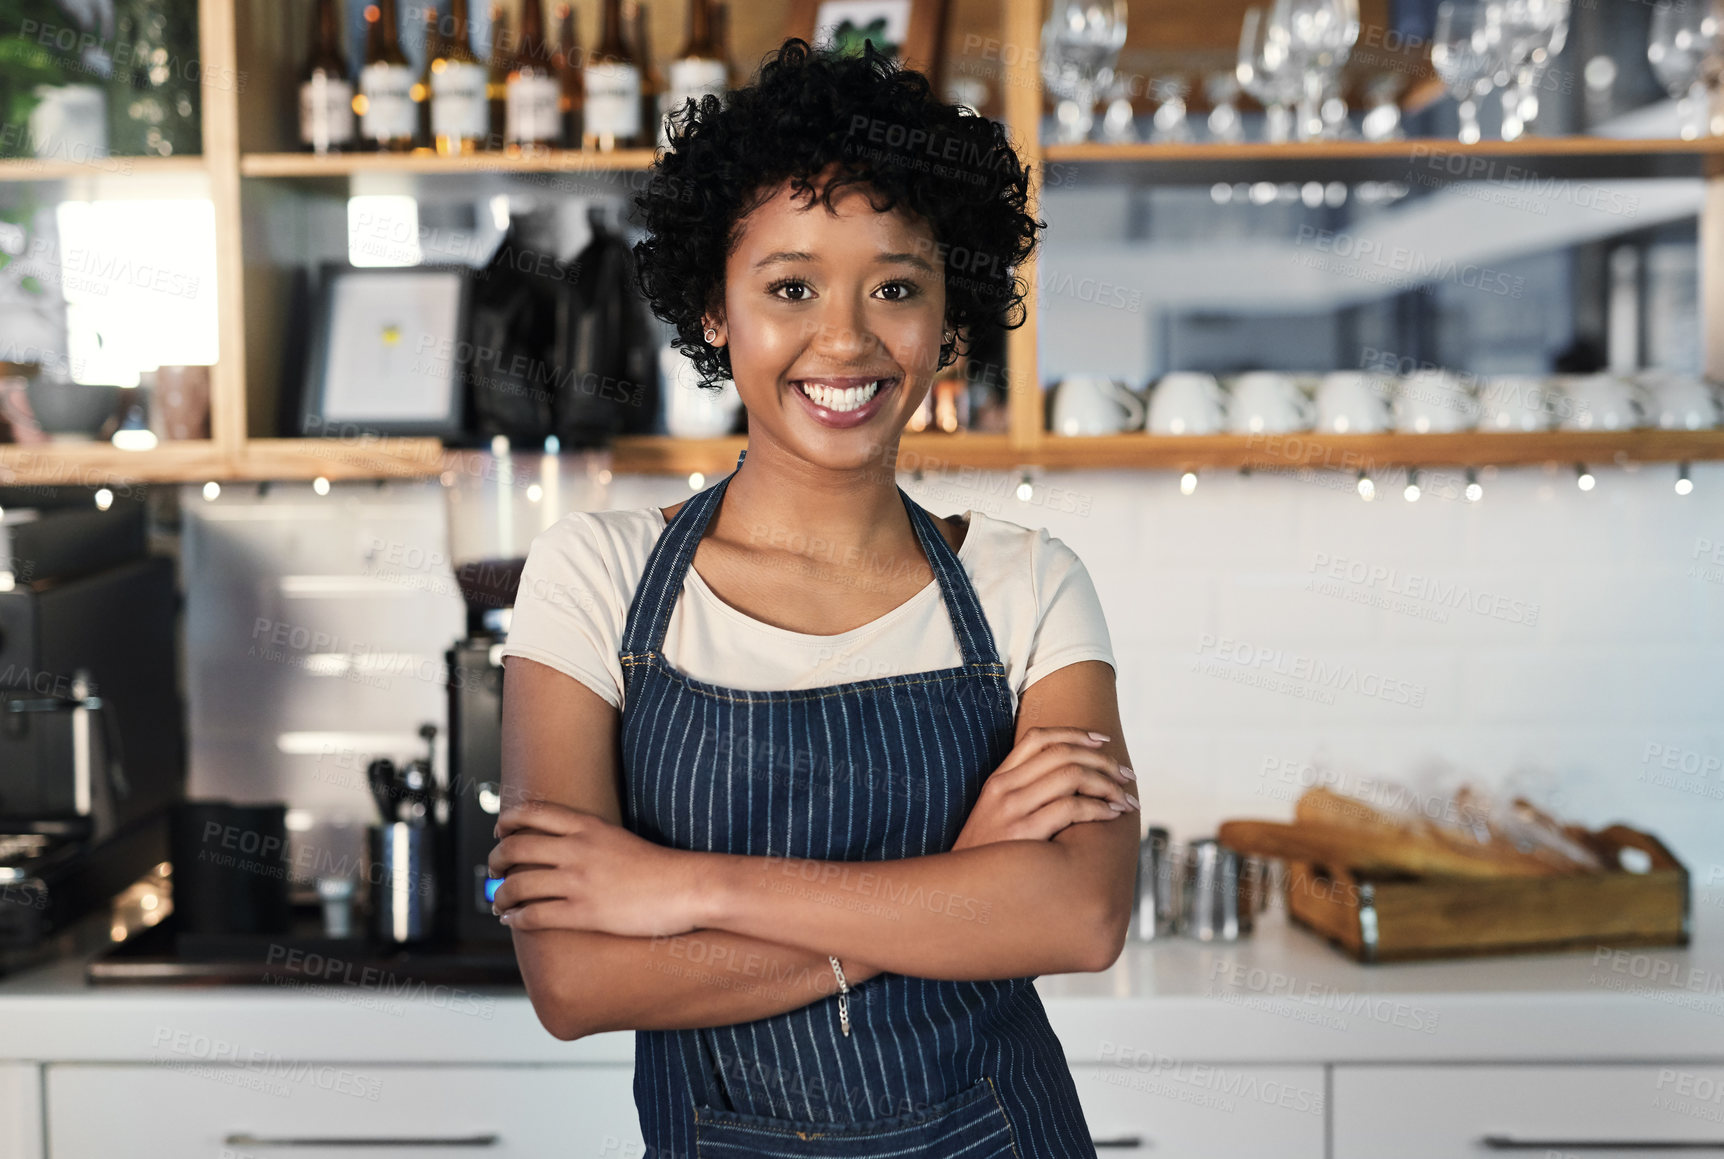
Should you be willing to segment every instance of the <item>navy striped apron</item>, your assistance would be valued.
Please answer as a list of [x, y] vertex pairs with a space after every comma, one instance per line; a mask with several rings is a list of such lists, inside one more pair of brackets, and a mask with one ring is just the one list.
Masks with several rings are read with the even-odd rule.
[[[680, 849], [850, 862], [902, 859], [951, 850], [986, 778], [1013, 748], [1015, 723], [1005, 671], [974, 587], [929, 514], [898, 489], [942, 593], [962, 654], [962, 666], [802, 690], [744, 691], [694, 679], [667, 664], [660, 648], [691, 561], [733, 474], [688, 499], [657, 541], [631, 603], [620, 654], [625, 684], [622, 736], [626, 827], [653, 842]], [[1093, 1159], [1095, 1154], [1068, 1065], [1030, 977], [990, 981], [947, 981], [884, 972], [853, 986], [849, 995], [850, 1036], [841, 1034], [835, 993], [788, 1013], [734, 1025], [674, 1031], [637, 1031], [634, 1091], [649, 1159], [742, 1159], [757, 1156], [869, 1159], [958, 1156], [968, 1159]], [[959, 921], [986, 921], [986, 903], [954, 896], [883, 896], [858, 874], [857, 905], [935, 907]], [[753, 980], [738, 970], [739, 988]]]

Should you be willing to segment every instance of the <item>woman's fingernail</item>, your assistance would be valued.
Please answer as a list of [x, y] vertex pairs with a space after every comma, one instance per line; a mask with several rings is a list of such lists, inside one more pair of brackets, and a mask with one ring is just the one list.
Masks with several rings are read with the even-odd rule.
[[1108, 736], [1094, 731], [1089, 731], [1087, 734], [1090, 738], [1099, 741], [1106, 741], [1112, 738]]
[[1127, 810], [1127, 806], [1115, 801], [1110, 801], [1107, 802], [1110, 808], [1118, 814]]
[[1129, 793], [1125, 795], [1127, 800], [1134, 809], [1140, 808], [1140, 801]]
[[1133, 770], [1128, 766], [1121, 765], [1119, 768], [1121, 773], [1128, 779], [1134, 781], [1137, 779]]

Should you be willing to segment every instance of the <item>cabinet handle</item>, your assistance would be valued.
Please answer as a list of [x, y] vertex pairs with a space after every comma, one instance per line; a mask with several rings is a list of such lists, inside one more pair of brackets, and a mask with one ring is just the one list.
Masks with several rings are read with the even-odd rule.
[[1478, 1146], [1493, 1151], [1539, 1150], [1544, 1151], [1616, 1151], [1687, 1150], [1724, 1152], [1724, 1140], [1564, 1140], [1520, 1139], [1503, 1135], [1488, 1135], [1478, 1139]]
[[1138, 1134], [1127, 1135], [1105, 1138], [1092, 1138], [1092, 1145], [1097, 1148], [1140, 1149], [1154, 1145], [1145, 1141], [1142, 1135]]
[[341, 1137], [282, 1136], [278, 1137], [262, 1136], [241, 1132], [227, 1135], [223, 1143], [232, 1146], [338, 1147], [493, 1147], [501, 1143], [501, 1137], [495, 1133], [466, 1136], [417, 1137], [401, 1136]]

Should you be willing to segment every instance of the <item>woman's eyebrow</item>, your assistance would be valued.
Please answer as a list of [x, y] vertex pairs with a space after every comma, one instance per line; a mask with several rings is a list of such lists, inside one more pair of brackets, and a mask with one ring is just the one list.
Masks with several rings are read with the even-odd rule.
[[767, 255], [759, 260], [754, 264], [753, 269], [758, 270], [772, 264], [781, 263], [812, 262], [816, 260], [813, 254], [799, 251], [779, 251]]
[[876, 260], [876, 264], [894, 263], [911, 265], [931, 274], [935, 272], [934, 267], [916, 253], [888, 253], [879, 255]]
[[[757, 261], [752, 268], [757, 271], [770, 265], [782, 263], [814, 262], [817, 260], [813, 254], [801, 251], [779, 251], [767, 255]], [[875, 264], [909, 264], [930, 274], [935, 272], [933, 266], [917, 254], [909, 252], [880, 254], [875, 260]]]

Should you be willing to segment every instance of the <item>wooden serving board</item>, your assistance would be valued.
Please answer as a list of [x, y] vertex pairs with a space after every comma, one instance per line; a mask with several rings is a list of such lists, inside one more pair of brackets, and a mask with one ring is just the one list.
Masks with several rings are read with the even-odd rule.
[[1617, 869], [1594, 873], [1537, 876], [1469, 877], [1372, 874], [1300, 860], [1289, 860], [1286, 888], [1287, 911], [1294, 921], [1319, 933], [1357, 961], [1371, 963], [1604, 946], [1688, 945], [1690, 925], [1689, 872], [1656, 837], [1618, 824], [1594, 833], [1570, 830], [1571, 835], [1595, 848], [1607, 865], [1618, 866], [1622, 849], [1640, 849], [1651, 861], [1644, 874]]

